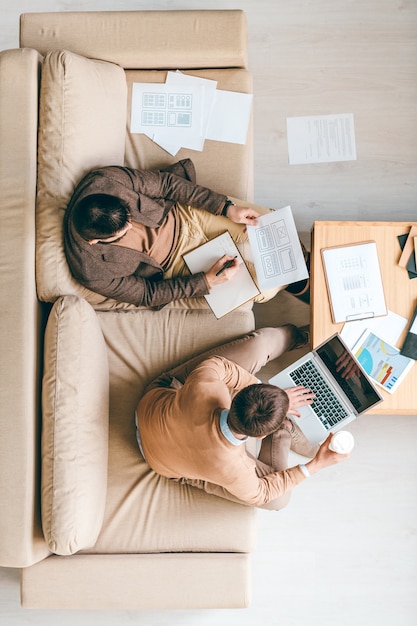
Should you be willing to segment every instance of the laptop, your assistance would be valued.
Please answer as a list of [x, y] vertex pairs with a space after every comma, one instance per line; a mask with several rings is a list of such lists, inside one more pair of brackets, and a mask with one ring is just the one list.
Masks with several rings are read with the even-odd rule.
[[289, 416], [312, 444], [320, 443], [331, 433], [336, 432], [361, 415], [381, 402], [383, 398], [366, 373], [342, 339], [337, 333], [270, 379], [269, 383], [285, 389], [299, 385], [303, 385], [315, 393], [316, 397], [312, 404], [296, 408], [302, 417]]

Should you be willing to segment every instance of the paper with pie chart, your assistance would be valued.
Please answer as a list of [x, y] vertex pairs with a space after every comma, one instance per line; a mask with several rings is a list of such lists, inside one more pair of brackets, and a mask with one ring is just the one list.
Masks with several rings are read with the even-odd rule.
[[366, 372], [376, 383], [392, 395], [414, 364], [414, 360], [408, 358], [400, 354], [400, 350], [382, 339], [368, 328], [362, 335], [352, 350], [355, 357]]

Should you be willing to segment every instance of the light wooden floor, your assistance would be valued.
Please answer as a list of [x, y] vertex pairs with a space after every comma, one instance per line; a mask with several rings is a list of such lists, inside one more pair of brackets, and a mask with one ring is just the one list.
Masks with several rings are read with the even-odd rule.
[[[315, 219], [417, 220], [417, 0], [246, 0], [170, 0], [82, 0], [78, 1], [54, 0], [2, 0], [0, 27], [0, 50], [18, 46], [18, 15], [24, 11], [220, 8], [244, 8], [249, 20], [250, 66], [254, 76], [255, 146], [255, 198], [258, 203], [278, 207], [290, 204], [305, 240]], [[253, 557], [253, 596], [251, 609], [237, 611], [157, 612], [36, 612], [19, 609], [18, 572], [0, 568], [0, 625], [80, 626], [141, 624], [147, 626], [305, 626], [415, 626], [417, 619], [417, 416], [366, 416], [349, 426], [357, 444], [349, 462], [326, 470], [297, 488], [287, 509], [278, 513], [258, 511], [258, 545]], [[354, 113], [358, 161], [346, 163], [303, 166], [288, 166], [285, 117], [328, 113]], [[257, 305], [257, 325], [273, 325], [290, 321], [301, 324], [308, 320], [309, 308], [285, 293], [266, 305]], [[273, 363], [263, 373], [265, 380], [281, 363]]]

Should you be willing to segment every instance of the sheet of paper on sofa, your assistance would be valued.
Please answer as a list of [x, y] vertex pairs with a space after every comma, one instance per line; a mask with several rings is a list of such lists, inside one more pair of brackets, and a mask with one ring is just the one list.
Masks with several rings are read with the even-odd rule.
[[218, 90], [216, 81], [185, 74], [178, 72], [167, 72], [166, 83], [134, 83], [132, 87], [132, 99], [131, 132], [145, 134], [169, 153], [175, 156], [181, 147], [202, 151], [204, 146], [205, 139], [235, 143], [245, 144], [249, 126], [252, 102], [252, 94]]
[[157, 136], [160, 142], [166, 141], [171, 149], [182, 146], [197, 150], [201, 150], [204, 140], [202, 129], [204, 89], [202, 85], [188, 86], [182, 89], [178, 86], [175, 90], [164, 84], [134, 83], [132, 87], [132, 102], [131, 133], [143, 133], [153, 140]]
[[[201, 89], [203, 98], [202, 102], [201, 119], [201, 133], [202, 141], [198, 150], [203, 150], [205, 140], [209, 124], [215, 101], [217, 85], [217, 81], [209, 79], [202, 78], [187, 74], [178, 70], [167, 72], [165, 84], [171, 88], [172, 87], [182, 92], [190, 87], [196, 88], [197, 87]], [[154, 141], [163, 146], [160, 140], [165, 138], [160, 138], [157, 131]]]

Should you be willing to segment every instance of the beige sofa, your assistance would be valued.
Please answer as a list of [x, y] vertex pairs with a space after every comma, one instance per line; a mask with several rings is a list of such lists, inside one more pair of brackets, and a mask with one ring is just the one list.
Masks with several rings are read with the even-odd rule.
[[134, 409], [146, 383], [161, 371], [203, 350], [253, 329], [252, 307], [247, 305], [217, 321], [204, 301], [184, 302], [155, 311], [121, 305], [82, 288], [70, 275], [62, 248], [62, 216], [75, 183], [92, 167], [116, 164], [155, 169], [186, 157], [194, 159], [199, 183], [231, 196], [252, 199], [252, 130], [245, 145], [206, 141], [203, 153], [183, 150], [174, 158], [144, 136], [129, 134], [131, 83], [165, 81], [166, 69], [180, 69], [196, 75], [216, 79], [220, 89], [251, 92], [251, 77], [247, 69], [246, 16], [240, 11], [123, 12], [23, 14], [20, 21], [20, 49], [0, 52], [0, 135], [1, 313], [0, 566], [20, 568], [22, 606], [29, 608], [79, 608], [104, 609], [245, 607], [250, 599], [250, 553], [254, 545], [255, 511], [159, 477], [142, 460], [135, 441]]

